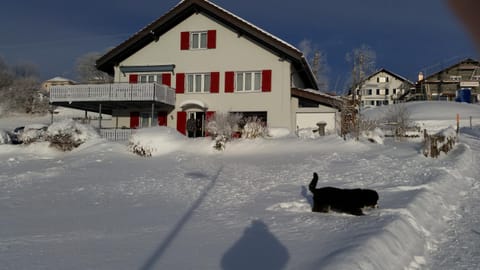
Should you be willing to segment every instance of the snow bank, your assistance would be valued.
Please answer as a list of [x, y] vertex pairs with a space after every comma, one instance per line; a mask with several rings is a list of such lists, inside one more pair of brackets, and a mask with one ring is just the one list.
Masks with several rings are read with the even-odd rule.
[[156, 156], [170, 153], [182, 149], [182, 147], [185, 147], [188, 142], [188, 138], [187, 138], [174, 129], [162, 126], [158, 127], [146, 128], [140, 129], [132, 135], [129, 141], [129, 150], [142, 156]]

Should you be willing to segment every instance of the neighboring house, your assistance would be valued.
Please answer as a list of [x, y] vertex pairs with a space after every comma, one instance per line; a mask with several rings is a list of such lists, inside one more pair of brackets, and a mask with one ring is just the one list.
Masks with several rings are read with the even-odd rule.
[[426, 100], [442, 100], [453, 101], [459, 98], [459, 94], [467, 90], [466, 93], [468, 93], [470, 102], [477, 103], [480, 96], [480, 90], [479, 86], [480, 78], [480, 65], [479, 61], [473, 59], [467, 58], [435, 73], [426, 77], [422, 74], [416, 84], [416, 94], [422, 94]]
[[[113, 128], [136, 128], [160, 125], [176, 128], [180, 132], [186, 135], [186, 121], [191, 117], [196, 118], [201, 130], [200, 135], [205, 135], [206, 121], [219, 113], [241, 113], [246, 116], [257, 116], [264, 120], [265, 124], [273, 128], [285, 128], [294, 132], [298, 126], [306, 127], [305, 121], [297, 124], [297, 115], [306, 111], [316, 114], [317, 121], [328, 121], [327, 130], [335, 130], [335, 119], [338, 110], [327, 102], [305, 98], [297, 95], [305, 89], [318, 89], [316, 80], [302, 52], [289, 44], [214, 4], [205, 0], [186, 0], [179, 3], [164, 15], [97, 60], [97, 68], [113, 76], [115, 83], [100, 85], [86, 85], [52, 88], [51, 103], [58, 105], [111, 114], [115, 119]], [[308, 109], [301, 108], [308, 103]]]
[[357, 100], [361, 100], [361, 107], [364, 108], [393, 104], [397, 103], [402, 95], [407, 92], [412, 88], [414, 88], [414, 83], [405, 78], [383, 68], [372, 74], [362, 81], [359, 88], [356, 88]]
[[52, 78], [43, 82], [42, 85], [42, 90], [46, 91], [48, 94], [50, 87], [55, 86], [74, 85], [76, 84], [76, 82], [72, 80], [66, 78], [60, 77], [57, 76], [57, 77]]

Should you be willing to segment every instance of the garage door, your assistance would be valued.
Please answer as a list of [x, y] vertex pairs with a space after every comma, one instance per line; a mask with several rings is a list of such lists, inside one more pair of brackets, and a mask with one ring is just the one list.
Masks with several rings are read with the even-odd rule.
[[335, 131], [335, 113], [297, 113], [296, 116], [296, 125], [299, 129], [308, 128], [318, 128], [317, 123], [320, 122], [324, 122], [328, 124], [326, 126], [324, 131], [331, 132]]

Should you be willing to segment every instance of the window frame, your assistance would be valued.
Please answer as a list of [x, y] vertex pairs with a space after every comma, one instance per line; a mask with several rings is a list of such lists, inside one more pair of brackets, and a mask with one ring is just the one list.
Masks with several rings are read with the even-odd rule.
[[[143, 83], [141, 84], [148, 83], [157, 83], [162, 84], [162, 74], [153, 73], [151, 74], [138, 74], [138, 83]], [[150, 78], [153, 78], [153, 80], [150, 80]]]
[[234, 88], [235, 92], [242, 93], [261, 92], [262, 90], [262, 80], [263, 75], [261, 70], [256, 70], [254, 71], [236, 71], [234, 77]]
[[191, 50], [201, 50], [208, 49], [208, 31], [192, 31], [189, 36], [190, 40], [190, 46], [189, 46]]
[[185, 93], [189, 94], [193, 94], [210, 93], [211, 91], [211, 73], [186, 73], [185, 76]]

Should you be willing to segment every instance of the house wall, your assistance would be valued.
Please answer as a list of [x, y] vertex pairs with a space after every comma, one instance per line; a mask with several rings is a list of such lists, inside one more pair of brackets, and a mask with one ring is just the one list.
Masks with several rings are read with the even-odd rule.
[[[155, 42], [151, 43], [119, 64], [115, 69], [115, 82], [128, 82], [130, 74], [123, 74], [118, 67], [122, 66], [175, 65], [174, 73], [171, 77], [171, 85], [174, 89], [178, 83], [175, 74], [182, 73], [197, 73], [220, 72], [219, 93], [186, 93], [176, 95], [176, 107], [168, 116], [168, 126], [176, 127], [177, 112], [183, 110], [178, 106], [187, 100], [197, 100], [207, 105], [206, 110], [218, 112], [267, 111], [268, 123], [269, 127], [283, 127], [292, 130], [292, 113], [290, 109], [291, 65], [289, 61], [281, 60], [278, 56], [250, 41], [245, 36], [241, 36], [202, 14], [198, 13], [191, 16], [163, 35]], [[225, 71], [261, 71], [263, 70], [272, 70], [271, 92], [225, 93]], [[216, 30], [216, 49], [180, 50], [180, 36], [183, 31], [202, 31], [204, 30]], [[297, 84], [302, 85], [301, 79], [297, 78]]]

